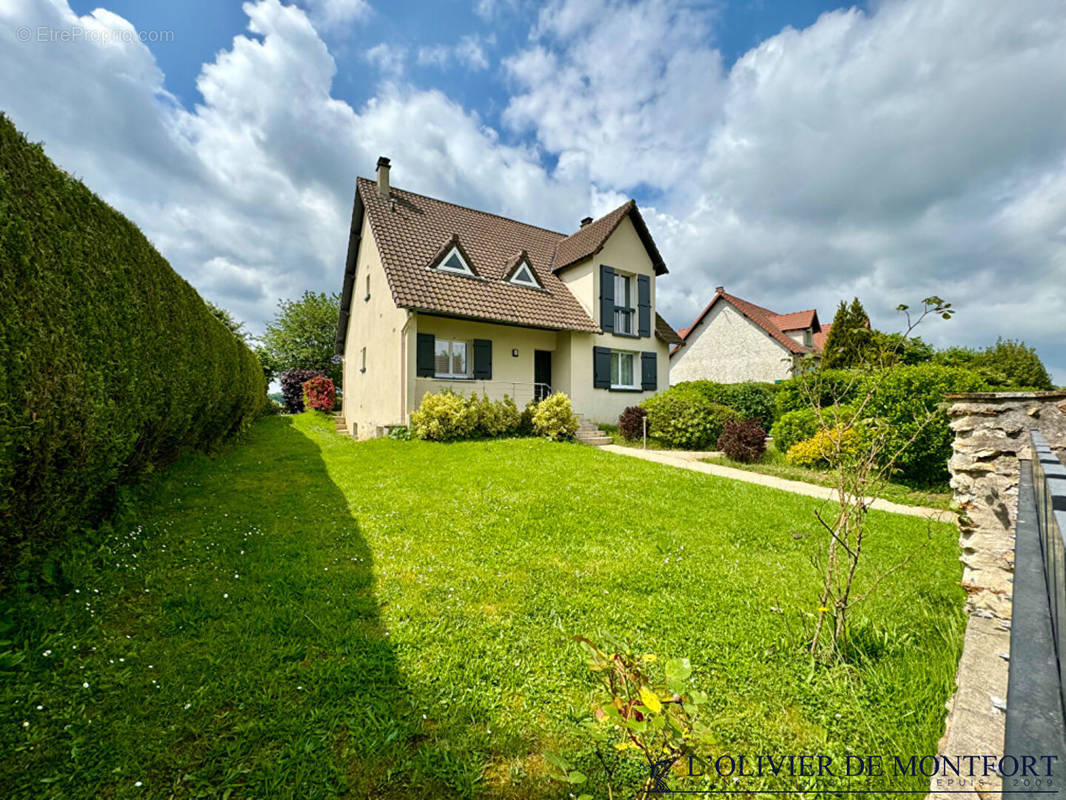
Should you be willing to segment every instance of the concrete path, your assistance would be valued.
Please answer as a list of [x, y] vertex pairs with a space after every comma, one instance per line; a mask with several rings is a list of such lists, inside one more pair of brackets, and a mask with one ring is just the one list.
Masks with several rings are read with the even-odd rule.
[[[682, 451], [647, 450], [616, 445], [607, 445], [598, 448], [605, 451], [730, 479], [746, 482], [825, 500], [835, 500], [836, 494], [834, 489], [798, 481], [789, 480], [770, 475], [707, 463], [697, 460], [708, 454]], [[953, 522], [957, 516], [950, 511], [925, 507], [902, 505], [874, 497], [870, 502], [870, 508], [895, 513], [931, 519], [942, 522]]]

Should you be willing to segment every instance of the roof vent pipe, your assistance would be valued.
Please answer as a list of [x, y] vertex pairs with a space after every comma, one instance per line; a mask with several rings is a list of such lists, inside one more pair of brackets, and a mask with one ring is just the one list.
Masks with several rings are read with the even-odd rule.
[[390, 159], [381, 155], [377, 162], [377, 170], [376, 174], [377, 182], [377, 190], [380, 197], [385, 200], [388, 200], [390, 196], [390, 185], [389, 181], [390, 163]]
[[580, 222], [580, 227], [583, 228], [589, 224], [593, 221], [592, 217], [584, 217]]
[[718, 286], [716, 287], [715, 288], [715, 292], [718, 293], [724, 293], [724, 287], [722, 286]]

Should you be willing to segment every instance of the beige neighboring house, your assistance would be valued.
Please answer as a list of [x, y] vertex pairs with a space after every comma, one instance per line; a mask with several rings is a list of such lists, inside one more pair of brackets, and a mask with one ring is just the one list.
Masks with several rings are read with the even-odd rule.
[[477, 391], [497, 400], [508, 394], [520, 406], [554, 391], [569, 394], [575, 411], [591, 422], [613, 422], [626, 406], [635, 405], [668, 385], [669, 347], [682, 341], [656, 312], [656, 279], [668, 271], [633, 200], [597, 220], [587, 218], [569, 235], [390, 187], [388, 158], [378, 160], [377, 180], [357, 179], [335, 352], [343, 356], [343, 416], [350, 433], [361, 439], [383, 435], [389, 427], [407, 424], [425, 394], [449, 389], [465, 394]]
[[831, 325], [821, 325], [815, 309], [780, 314], [725, 292], [724, 287], [717, 287], [714, 297], [690, 326], [678, 332], [685, 346], [673, 348], [670, 357], [670, 385], [692, 380], [710, 380], [722, 383], [735, 383], [747, 381], [778, 382], [791, 377], [798, 359], [809, 354], [817, 356], [823, 351]]

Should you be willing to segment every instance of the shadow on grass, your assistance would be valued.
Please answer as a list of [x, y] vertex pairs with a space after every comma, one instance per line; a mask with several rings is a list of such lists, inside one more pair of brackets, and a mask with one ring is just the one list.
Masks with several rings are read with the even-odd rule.
[[216, 459], [192, 454], [137, 491], [122, 519], [58, 548], [55, 557], [63, 577], [63, 591], [22, 591], [0, 599], [14, 625], [0, 645], [0, 692], [4, 709], [0, 723], [0, 792], [5, 797], [284, 797], [389, 796], [415, 781], [426, 796], [449, 793], [424, 774], [408, 775], [406, 765], [417, 764], [418, 729], [374, 595], [373, 558], [344, 497], [328, 477], [319, 449], [284, 417], [261, 420], [242, 443]]

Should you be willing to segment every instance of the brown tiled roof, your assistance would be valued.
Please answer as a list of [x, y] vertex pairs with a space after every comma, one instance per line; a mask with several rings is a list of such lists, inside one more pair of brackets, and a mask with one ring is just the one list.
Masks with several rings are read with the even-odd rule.
[[[391, 203], [380, 196], [374, 181], [359, 177], [356, 189], [366, 211], [379, 250], [395, 304], [402, 307], [540, 328], [596, 332], [600, 330], [559, 277], [552, 272], [551, 264], [556, 248], [565, 235], [534, 226], [394, 188], [390, 190]], [[430, 269], [435, 258], [440, 259], [453, 241], [457, 242], [477, 278]], [[515, 285], [506, 280], [519, 252], [523, 250], [544, 291]]]
[[679, 345], [683, 344], [683, 340], [660, 315], [656, 312], [655, 323], [655, 333], [658, 338], [668, 344], [673, 345]]
[[820, 326], [820, 332], [814, 333], [813, 338], [814, 350], [821, 352], [825, 350], [825, 346], [828, 339], [829, 332], [832, 326], [832, 323]]
[[559, 241], [551, 269], [557, 272], [599, 252], [607, 240], [624, 218], [629, 217], [637, 231], [653, 263], [657, 275], [665, 274], [667, 270], [660, 254], [634, 201], [630, 200], [616, 209]]
[[785, 331], [803, 329], [817, 325], [817, 315], [815, 310], [810, 310], [780, 314], [719, 290], [691, 325], [678, 333], [684, 341], [700, 323], [719, 299], [727, 302], [747, 317], [793, 354], [803, 354], [821, 351], [824, 347], [825, 338], [831, 325], [820, 326], [821, 333], [814, 332], [813, 347], [807, 347], [797, 342], [787, 335]]

